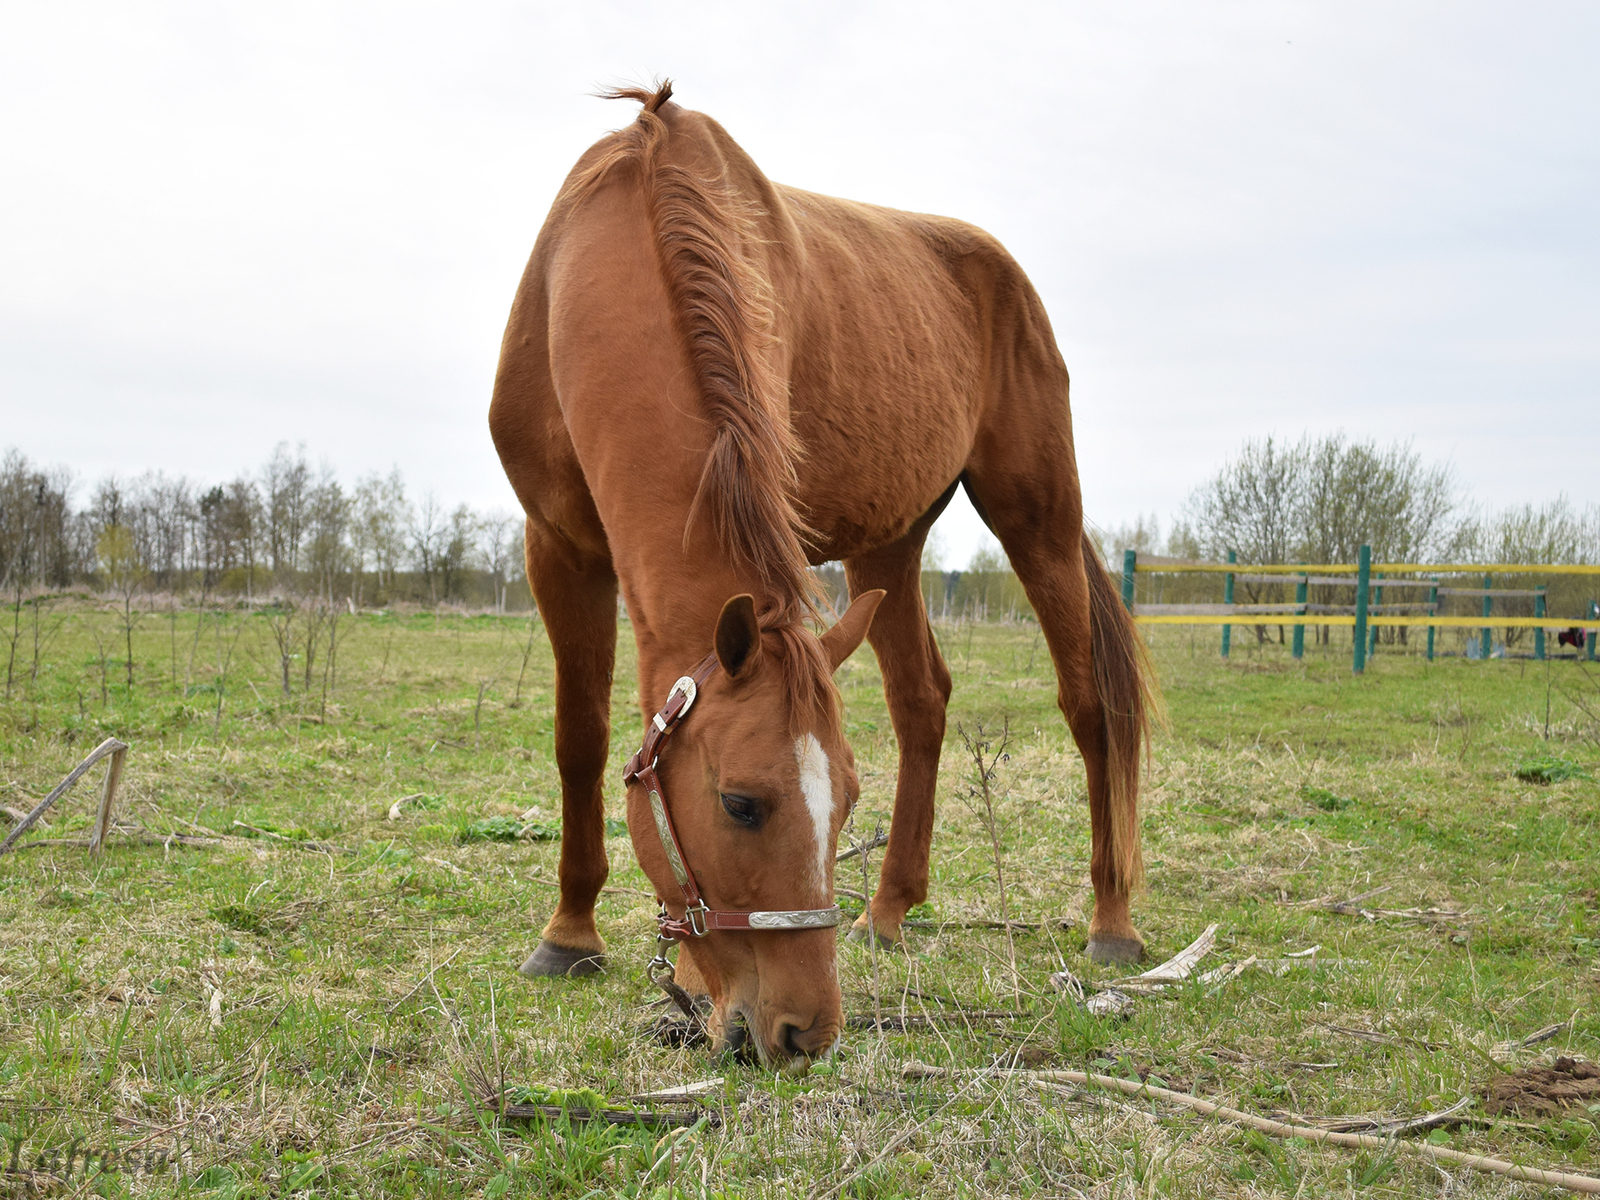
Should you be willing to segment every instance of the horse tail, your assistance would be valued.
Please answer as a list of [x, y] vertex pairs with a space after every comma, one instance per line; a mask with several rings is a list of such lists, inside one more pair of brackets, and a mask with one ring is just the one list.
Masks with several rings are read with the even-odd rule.
[[[625, 88], [602, 93], [607, 98], [634, 99], [643, 105], [635, 124], [618, 132], [608, 150], [569, 183], [562, 196], [581, 196], [624, 161], [637, 164], [662, 272], [714, 437], [689, 513], [688, 525], [705, 505], [724, 548], [737, 560], [755, 571], [777, 600], [779, 619], [790, 620], [817, 613], [805, 545], [815, 537], [796, 509], [798, 443], [789, 423], [786, 386], [771, 364], [773, 301], [770, 281], [749, 251], [763, 241], [755, 222], [758, 210], [738, 197], [726, 179], [707, 179], [665, 157], [672, 130], [660, 111], [673, 92], [668, 80], [651, 89]], [[672, 124], [683, 128], [675, 111]]]
[[1104, 715], [1107, 749], [1106, 776], [1111, 867], [1116, 890], [1125, 894], [1142, 887], [1144, 872], [1139, 828], [1138, 799], [1141, 758], [1148, 749], [1152, 721], [1161, 719], [1161, 705], [1148, 652], [1097, 551], [1086, 530], [1081, 543], [1090, 596], [1091, 648], [1095, 684]]

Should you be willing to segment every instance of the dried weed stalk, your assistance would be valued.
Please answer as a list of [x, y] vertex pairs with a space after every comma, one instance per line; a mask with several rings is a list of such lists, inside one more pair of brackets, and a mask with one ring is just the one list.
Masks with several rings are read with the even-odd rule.
[[988, 838], [994, 862], [1001, 921], [1005, 930], [1015, 999], [1021, 1003], [1021, 978], [1018, 971], [1014, 935], [1008, 907], [999, 822], [995, 810], [995, 786], [998, 781], [997, 765], [1009, 761], [1010, 730], [1008, 716], [997, 738], [980, 720], [971, 734], [958, 721], [957, 730], [972, 765], [972, 777], [961, 799], [980, 821]]

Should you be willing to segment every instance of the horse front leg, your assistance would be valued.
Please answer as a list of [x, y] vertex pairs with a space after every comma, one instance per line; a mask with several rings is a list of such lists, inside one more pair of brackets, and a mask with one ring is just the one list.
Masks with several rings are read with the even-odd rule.
[[863, 942], [875, 934], [881, 945], [892, 946], [901, 940], [901, 925], [909, 909], [927, 898], [936, 781], [952, 681], [928, 624], [921, 591], [921, 546], [932, 517], [895, 544], [845, 562], [851, 596], [879, 587], [887, 593], [867, 633], [882, 673], [886, 701], [899, 745], [899, 765], [888, 845], [882, 862], [880, 882], [868, 909], [850, 931], [850, 939]]
[[596, 925], [595, 904], [609, 872], [604, 845], [603, 775], [608, 755], [611, 690], [617, 631], [617, 579], [608, 559], [587, 558], [530, 519], [526, 536], [528, 574], [555, 656], [555, 752], [562, 792], [562, 835], [559, 870], [560, 898], [536, 949], [518, 970], [528, 977], [587, 975], [603, 968], [605, 945]]

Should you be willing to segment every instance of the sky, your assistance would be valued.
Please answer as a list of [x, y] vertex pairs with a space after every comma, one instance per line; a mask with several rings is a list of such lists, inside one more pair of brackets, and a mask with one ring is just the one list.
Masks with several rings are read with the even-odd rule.
[[[967, 219], [1000, 236], [1040, 290], [1073, 378], [1072, 401], [1086, 515], [1107, 529], [1152, 511], [1165, 519], [1249, 437], [1334, 433], [1410, 443], [1429, 460], [1448, 461], [1477, 503], [1600, 502], [1600, 70], [1600, 5], [1367, 2], [744, 3], [128, 4], [0, 2], [0, 445], [93, 479], [158, 469], [216, 482], [256, 468], [285, 439], [348, 480], [399, 465], [414, 493], [514, 510], [484, 422], [502, 329], [522, 266], [562, 177], [589, 143], [633, 118], [633, 105], [593, 98], [598, 87], [671, 76], [679, 103], [714, 115], [773, 179], [816, 191]], [[984, 534], [962, 501], [939, 524], [947, 565], [963, 566]]]

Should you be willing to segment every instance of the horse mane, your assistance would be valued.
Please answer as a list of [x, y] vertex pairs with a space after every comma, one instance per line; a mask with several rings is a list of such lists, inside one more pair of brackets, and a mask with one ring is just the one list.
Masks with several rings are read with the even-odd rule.
[[803, 636], [804, 620], [819, 617], [818, 592], [804, 548], [815, 537], [796, 508], [798, 444], [788, 420], [784, 386], [765, 353], [774, 344], [772, 287], [764, 272], [738, 252], [740, 246], [760, 242], [756, 207], [738, 196], [727, 179], [708, 180], [662, 157], [671, 132], [658, 112], [673, 94], [670, 79], [651, 88], [613, 88], [599, 94], [606, 99], [633, 99], [643, 106], [635, 122], [614, 134], [612, 144], [565, 188], [561, 199], [580, 200], [623, 164], [635, 166], [644, 193], [661, 269], [714, 437], [685, 523], [685, 536], [703, 505], [708, 507], [718, 537], [730, 558], [754, 570], [767, 594], [759, 622], [765, 634], [780, 641], [786, 686], [795, 713], [832, 710], [838, 697], [818, 638]]

